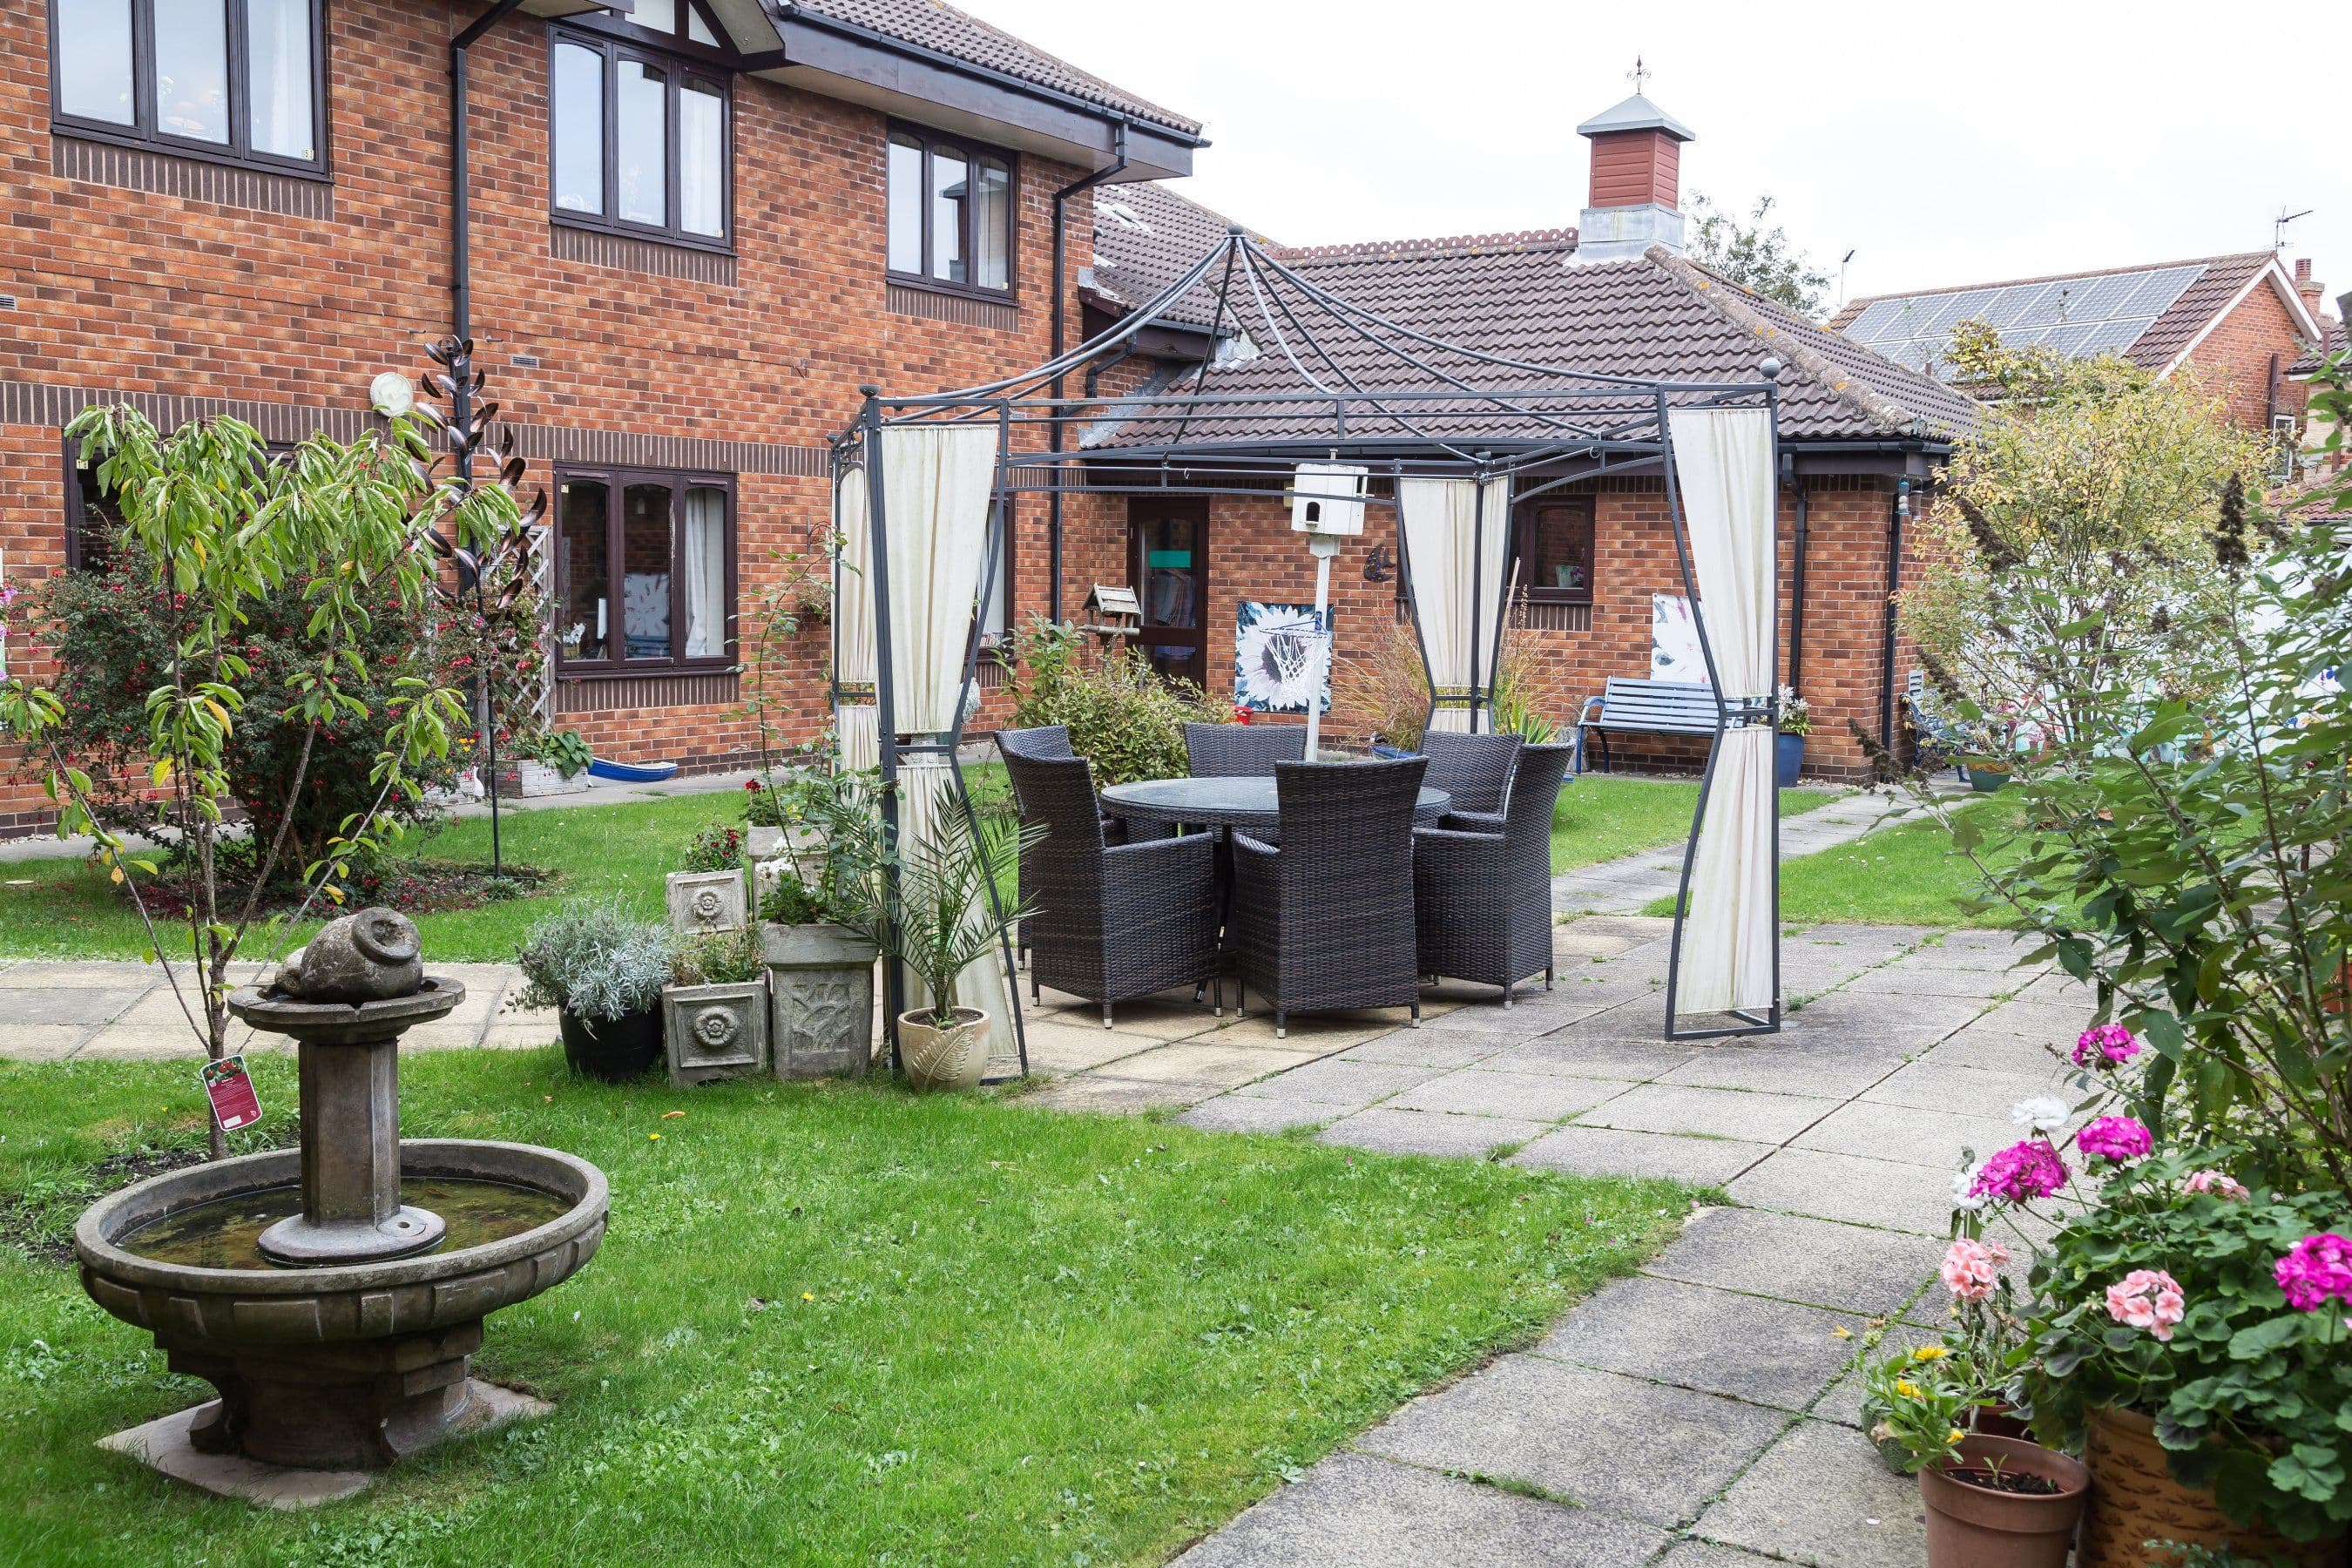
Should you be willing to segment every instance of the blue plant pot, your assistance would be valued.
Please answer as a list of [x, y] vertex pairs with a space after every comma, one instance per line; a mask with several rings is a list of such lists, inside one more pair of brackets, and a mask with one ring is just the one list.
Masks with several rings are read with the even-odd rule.
[[1382, 743], [1374, 743], [1370, 749], [1375, 756], [1384, 760], [1399, 760], [1420, 754], [1416, 752]]
[[1806, 736], [1783, 732], [1777, 735], [1776, 756], [1777, 787], [1783, 789], [1794, 788], [1798, 785], [1805, 747]]

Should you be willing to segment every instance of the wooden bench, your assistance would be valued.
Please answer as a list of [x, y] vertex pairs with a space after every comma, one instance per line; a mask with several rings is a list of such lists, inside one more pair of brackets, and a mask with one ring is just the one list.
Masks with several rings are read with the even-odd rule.
[[1613, 678], [1607, 680], [1603, 695], [1586, 699], [1577, 724], [1575, 769], [1580, 773], [1586, 771], [1585, 752], [1587, 731], [1593, 731], [1599, 738], [1601, 764], [1605, 772], [1611, 767], [1606, 736], [1609, 731], [1714, 736], [1718, 726], [1718, 713], [1712, 689], [1705, 685], [1643, 679]]

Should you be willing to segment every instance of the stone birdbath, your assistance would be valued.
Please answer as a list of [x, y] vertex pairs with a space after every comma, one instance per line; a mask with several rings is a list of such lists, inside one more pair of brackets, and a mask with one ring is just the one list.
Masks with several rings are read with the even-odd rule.
[[414, 923], [390, 910], [373, 909], [331, 922], [267, 984], [238, 989], [229, 1008], [257, 1031], [291, 1037], [299, 1047], [300, 1146], [197, 1166], [140, 1182], [93, 1205], [78, 1221], [75, 1245], [85, 1290], [109, 1313], [152, 1332], [173, 1370], [212, 1382], [217, 1400], [104, 1440], [184, 1480], [279, 1507], [351, 1495], [377, 1471], [429, 1445], [545, 1406], [468, 1374], [488, 1314], [551, 1289], [592, 1258], [604, 1231], [609, 1189], [599, 1169], [563, 1152], [527, 1145], [462, 1140], [400, 1141], [396, 1047], [405, 1029], [446, 1016], [465, 999], [462, 984], [424, 973]]

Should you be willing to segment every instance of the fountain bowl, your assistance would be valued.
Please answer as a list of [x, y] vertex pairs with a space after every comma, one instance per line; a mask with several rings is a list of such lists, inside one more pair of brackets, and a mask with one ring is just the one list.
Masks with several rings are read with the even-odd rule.
[[214, 1382], [222, 1397], [199, 1415], [188, 1440], [199, 1450], [313, 1469], [376, 1469], [467, 1427], [478, 1416], [478, 1387], [467, 1375], [486, 1315], [550, 1290], [593, 1258], [605, 1229], [610, 1191], [604, 1174], [590, 1163], [550, 1148], [485, 1141], [419, 1140], [398, 1144], [400, 1180], [503, 1184], [564, 1205], [552, 1219], [501, 1239], [418, 1255], [313, 1268], [212, 1268], [157, 1260], [120, 1245], [142, 1228], [204, 1205], [297, 1188], [303, 1179], [303, 1151], [281, 1150], [193, 1167], [144, 1180], [97, 1202], [79, 1217], [74, 1240], [84, 1289], [109, 1313], [153, 1334], [173, 1370]]

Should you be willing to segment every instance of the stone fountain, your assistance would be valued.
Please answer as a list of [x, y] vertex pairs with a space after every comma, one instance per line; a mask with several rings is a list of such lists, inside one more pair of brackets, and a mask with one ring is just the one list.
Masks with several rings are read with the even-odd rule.
[[[551, 1289], [592, 1258], [604, 1231], [609, 1191], [600, 1170], [559, 1150], [458, 1139], [403, 1142], [398, 1137], [397, 1045], [405, 1029], [445, 1016], [465, 999], [462, 984], [424, 974], [415, 925], [390, 910], [373, 909], [331, 922], [268, 983], [236, 991], [229, 1009], [258, 1031], [291, 1037], [299, 1045], [300, 1146], [158, 1175], [100, 1200], [79, 1217], [75, 1241], [84, 1289], [109, 1313], [152, 1332], [173, 1369], [213, 1383], [218, 1400], [106, 1441], [184, 1479], [277, 1503], [349, 1495], [376, 1471], [430, 1444], [522, 1412], [535, 1403], [468, 1375], [488, 1314]], [[343, 1473], [324, 1488], [273, 1481], [269, 1467]]]

